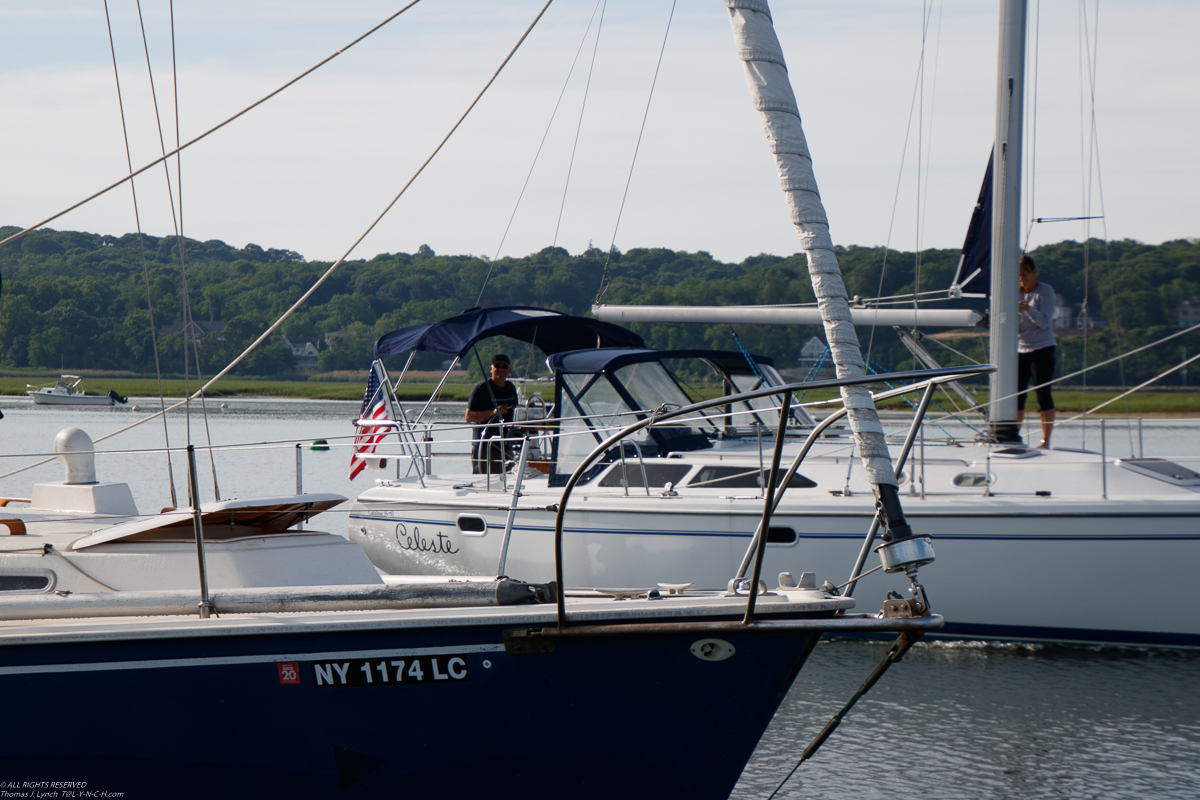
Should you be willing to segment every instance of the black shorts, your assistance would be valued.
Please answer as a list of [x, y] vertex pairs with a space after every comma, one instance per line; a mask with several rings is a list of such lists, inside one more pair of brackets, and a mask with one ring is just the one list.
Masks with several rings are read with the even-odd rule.
[[[1024, 410], [1029, 395], [1025, 392], [1032, 375], [1034, 386], [1049, 382], [1053, 377], [1056, 346], [1050, 346], [1027, 353], [1018, 353], [1018, 392], [1023, 393], [1018, 396], [1018, 408]], [[1036, 391], [1040, 412], [1055, 409], [1050, 386], [1041, 386]]]

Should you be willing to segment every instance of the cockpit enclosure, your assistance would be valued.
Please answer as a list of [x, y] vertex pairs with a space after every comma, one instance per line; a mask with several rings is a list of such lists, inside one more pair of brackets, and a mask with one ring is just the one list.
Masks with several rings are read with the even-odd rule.
[[[550, 485], [562, 485], [587, 454], [616, 431], [647, 417], [660, 407], [677, 408], [695, 403], [704, 394], [722, 396], [785, 383], [769, 358], [760, 356], [749, 358], [733, 351], [663, 351], [641, 348], [604, 348], [556, 353], [546, 360], [555, 377], [554, 413], [550, 421], [558, 427], [550, 451]], [[644, 428], [624, 442], [595, 467], [598, 475], [607, 463], [622, 457], [643, 459], [711, 448], [714, 440], [757, 435], [756, 426], [772, 432], [778, 424], [779, 407], [769, 397], [730, 403], [681, 422]], [[794, 424], [799, 427], [811, 427], [815, 422], [803, 409], [793, 409]], [[707, 385], [686, 387], [685, 370]]]
[[[649, 416], [657, 409], [685, 407], [705, 398], [729, 396], [786, 384], [769, 358], [732, 351], [696, 350], [655, 350], [646, 348], [639, 335], [613, 324], [538, 308], [513, 306], [471, 310], [439, 322], [409, 326], [381, 337], [375, 344], [375, 358], [408, 353], [423, 351], [453, 355], [457, 364], [479, 341], [500, 335], [530, 344], [548, 355], [546, 362], [554, 377], [553, 404], [543, 416], [539, 398], [524, 395], [515, 424], [539, 419], [533, 430], [552, 434], [548, 455], [543, 450], [532, 464], [549, 474], [551, 485], [562, 485], [584, 457], [612, 433]], [[586, 480], [591, 480], [614, 461], [623, 458], [644, 459], [711, 448], [717, 440], [757, 437], [778, 427], [780, 400], [773, 396], [738, 400], [673, 423], [648, 426], [598, 462]], [[790, 414], [795, 429], [811, 429], [816, 423], [805, 410], [793, 404]], [[416, 424], [424, 414], [424, 410], [413, 419], [405, 419], [403, 425]], [[514, 375], [510, 379], [523, 390], [523, 378]]]

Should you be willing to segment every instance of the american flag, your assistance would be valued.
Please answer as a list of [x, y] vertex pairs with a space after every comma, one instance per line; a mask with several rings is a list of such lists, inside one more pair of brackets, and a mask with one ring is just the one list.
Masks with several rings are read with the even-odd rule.
[[[390, 418], [390, 406], [387, 395], [387, 389], [380, 377], [380, 364], [374, 361], [370, 370], [359, 418], [373, 420]], [[356, 435], [350, 465], [349, 479], [353, 480], [367, 465], [366, 457], [375, 453], [377, 445], [392, 428], [384, 427], [362, 427]]]

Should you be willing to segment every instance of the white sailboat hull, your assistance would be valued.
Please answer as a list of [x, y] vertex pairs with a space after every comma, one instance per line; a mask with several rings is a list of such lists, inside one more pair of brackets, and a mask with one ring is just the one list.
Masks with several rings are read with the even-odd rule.
[[[949, 636], [1200, 647], [1200, 619], [1192, 607], [1194, 573], [1200, 562], [1200, 495], [1188, 487], [1170, 486], [1131, 472], [1109, 461], [1109, 499], [1100, 497], [1099, 467], [1075, 464], [1076, 486], [1063, 479], [1064, 468], [1081, 454], [1051, 452], [1041, 465], [992, 461], [994, 495], [985, 497], [981, 488], [906, 498], [907, 514], [915, 533], [933, 535], [938, 561], [922, 571], [934, 609], [948, 620], [941, 634]], [[677, 496], [663, 496], [660, 490], [584, 488], [572, 495], [564, 527], [564, 575], [567, 585], [652, 588], [661, 583], [693, 583], [702, 588], [724, 588], [731, 578], [761, 517], [763, 501], [751, 491], [678, 489]], [[426, 489], [405, 480], [363, 493], [351, 511], [349, 534], [384, 572], [487, 575], [496, 572], [512, 495], [462, 486], [481, 476], [426, 477]], [[763, 573], [772, 587], [779, 572], [810, 572], [837, 585], [846, 581], [874, 513], [874, 501], [864, 483], [849, 496], [832, 496], [829, 489], [844, 487], [846, 468], [800, 470], [819, 486], [788, 490], [770, 526], [793, 541], [769, 543]], [[504, 572], [526, 581], [553, 579], [553, 536], [559, 491], [547, 488], [544, 480], [521, 489]], [[869, 608], [909, 583], [903, 576], [877, 572], [861, 580], [854, 594]], [[958, 459], [954, 464], [927, 464], [927, 485], [941, 485], [977, 467]], [[1039, 497], [1037, 487], [1052, 484], [1077, 493]]]

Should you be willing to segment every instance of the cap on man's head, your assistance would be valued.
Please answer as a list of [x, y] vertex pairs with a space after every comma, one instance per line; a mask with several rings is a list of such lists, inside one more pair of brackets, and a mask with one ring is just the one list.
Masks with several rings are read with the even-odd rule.
[[510, 367], [511, 362], [508, 356], [504, 354], [497, 354], [492, 357], [491, 366]]

